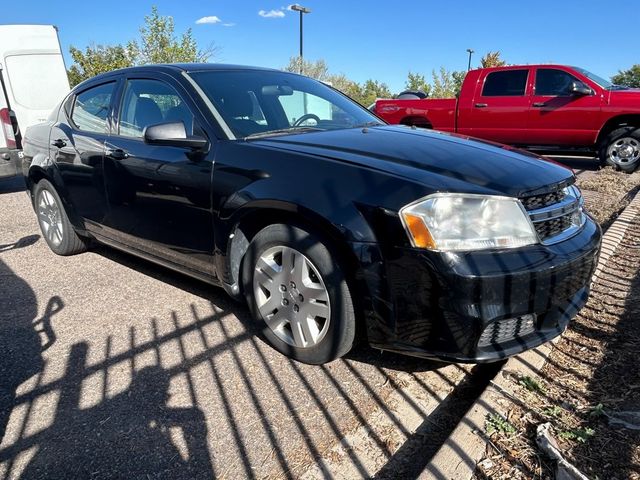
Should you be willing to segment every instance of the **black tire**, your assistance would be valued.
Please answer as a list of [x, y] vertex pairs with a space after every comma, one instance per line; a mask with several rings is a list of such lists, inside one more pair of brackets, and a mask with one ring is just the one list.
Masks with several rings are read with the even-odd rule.
[[[47, 179], [42, 179], [36, 185], [34, 189], [34, 207], [42, 234], [45, 240], [52, 251], [58, 255], [67, 256], [83, 252], [87, 250], [87, 243], [75, 231], [69, 220], [61, 200], [53, 185]], [[47, 204], [45, 200], [53, 201], [57, 210], [56, 226], [52, 232], [50, 225], [53, 220], [45, 214], [51, 211], [45, 208]]]
[[633, 126], [625, 126], [616, 129], [609, 133], [601, 142], [598, 151], [598, 156], [602, 166], [610, 166], [617, 170], [621, 170], [628, 173], [632, 173], [640, 164], [640, 158], [636, 158], [632, 161], [627, 162], [623, 159], [611, 154], [610, 149], [618, 142], [628, 140], [640, 147], [640, 129]]
[[[242, 279], [245, 296], [253, 318], [259, 323], [263, 336], [275, 349], [289, 357], [308, 364], [323, 364], [345, 355], [353, 345], [356, 329], [355, 313], [351, 294], [345, 275], [329, 242], [324, 242], [316, 236], [295, 226], [280, 224], [274, 224], [258, 232], [252, 240], [243, 259], [242, 268]], [[329, 322], [324, 336], [314, 345], [301, 348], [285, 341], [269, 327], [259, 310], [254, 292], [254, 277], [257, 271], [256, 266], [258, 261], [264, 253], [281, 247], [285, 247], [302, 254], [317, 271], [328, 296], [330, 308]], [[292, 329], [290, 321], [287, 328]], [[279, 296], [275, 301], [281, 301]]]

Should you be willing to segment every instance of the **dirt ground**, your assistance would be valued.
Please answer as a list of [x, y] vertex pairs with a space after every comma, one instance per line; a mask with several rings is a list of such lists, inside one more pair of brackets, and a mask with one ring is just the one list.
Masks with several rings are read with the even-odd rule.
[[[640, 343], [640, 215], [630, 225], [620, 246], [599, 278], [595, 281], [589, 301], [554, 348], [540, 375], [533, 378], [510, 375], [511, 387], [504, 400], [508, 406], [508, 416], [486, 418], [486, 433], [490, 440], [485, 458], [477, 465], [476, 478], [506, 479], [517, 478], [554, 478], [555, 465], [549, 461], [537, 446], [535, 440], [537, 426], [550, 421], [552, 433], [564, 457], [591, 479], [640, 479], [640, 369], [637, 364]], [[582, 189], [586, 190], [587, 208], [605, 228], [613, 221], [630, 198], [629, 193], [637, 190], [638, 174], [630, 176], [607, 169], [578, 182]]]

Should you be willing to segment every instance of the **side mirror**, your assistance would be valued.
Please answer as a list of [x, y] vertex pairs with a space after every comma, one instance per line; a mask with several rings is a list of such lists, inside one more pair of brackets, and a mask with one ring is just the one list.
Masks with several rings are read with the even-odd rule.
[[573, 81], [571, 85], [569, 90], [570, 94], [580, 96], [591, 95], [592, 91], [591, 88], [590, 88], [581, 82], [575, 81]]
[[184, 122], [180, 121], [174, 122], [151, 125], [144, 128], [143, 135], [144, 142], [150, 145], [157, 145], [187, 148], [194, 150], [205, 150], [209, 143], [206, 138], [198, 136], [187, 136]]

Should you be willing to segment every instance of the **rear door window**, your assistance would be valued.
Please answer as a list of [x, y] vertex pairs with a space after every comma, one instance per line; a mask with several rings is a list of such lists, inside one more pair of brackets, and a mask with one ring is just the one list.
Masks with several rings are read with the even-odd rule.
[[521, 70], [514, 70], [496, 71], [489, 74], [486, 78], [482, 92], [482, 96], [524, 96], [525, 94], [529, 69], [523, 69]]
[[78, 94], [75, 98], [72, 114], [72, 121], [78, 129], [85, 131], [99, 133], [107, 133], [107, 117], [109, 113], [111, 101], [115, 87], [115, 82], [110, 82], [93, 87]]

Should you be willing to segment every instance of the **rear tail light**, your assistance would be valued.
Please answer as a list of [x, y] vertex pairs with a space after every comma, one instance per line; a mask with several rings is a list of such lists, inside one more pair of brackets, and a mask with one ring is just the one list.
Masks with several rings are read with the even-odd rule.
[[15, 136], [10, 114], [9, 110], [6, 108], [2, 108], [0, 111], [0, 123], [1, 129], [3, 133], [6, 144], [8, 148], [13, 149], [17, 148], [17, 142]]

